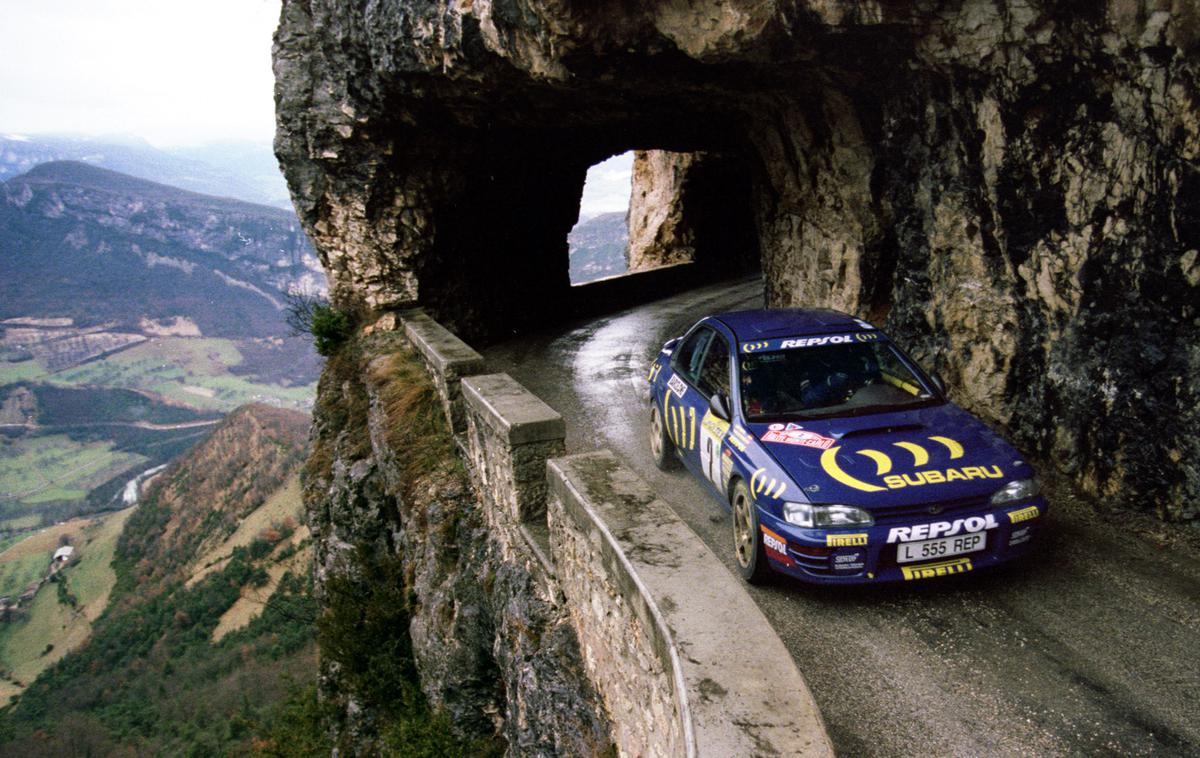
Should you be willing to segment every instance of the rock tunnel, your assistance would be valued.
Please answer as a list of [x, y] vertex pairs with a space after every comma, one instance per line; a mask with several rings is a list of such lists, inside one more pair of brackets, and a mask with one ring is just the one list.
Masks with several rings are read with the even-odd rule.
[[588, 166], [628, 149], [679, 153], [656, 170], [689, 173], [688, 191], [665, 195], [695, 248], [697, 282], [761, 266], [768, 305], [835, 307], [879, 322], [951, 386], [954, 399], [1010, 432], [1023, 449], [1056, 466], [1115, 507], [1154, 508], [1165, 518], [1193, 519], [1200, 496], [1200, 313], [1200, 11], [1188, 2], [844, 1], [633, 2], [548, 0], [449, 2], [285, 0], [275, 46], [278, 153], [301, 218], [330, 274], [335, 303], [362, 311], [422, 305], [469, 340], [499, 339], [573, 312], [566, 243]]

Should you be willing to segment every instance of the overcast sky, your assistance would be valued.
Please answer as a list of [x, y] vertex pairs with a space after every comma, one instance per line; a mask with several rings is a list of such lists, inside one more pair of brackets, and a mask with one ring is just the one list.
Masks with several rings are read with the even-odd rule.
[[[278, 22], [280, 0], [0, 0], [0, 17], [5, 29], [0, 65], [0, 133], [36, 134], [119, 135], [141, 137], [162, 148], [224, 139], [270, 140], [274, 133], [273, 79], [270, 56], [272, 34]], [[581, 219], [627, 208], [630, 193], [632, 155], [625, 153], [592, 168], [581, 201]]]
[[209, 0], [186, 2], [175, 0], [0, 0], [0, 14], [5, 32], [0, 64], [0, 132], [34, 133], [121, 134], [140, 136], [159, 146], [190, 144], [226, 138], [269, 140], [273, 134], [273, 80], [270, 61], [271, 36], [278, 21], [280, 0]]
[[631, 191], [633, 152], [628, 152], [610, 158], [603, 162], [591, 167], [588, 172], [580, 204], [580, 217], [581, 221], [602, 213], [625, 211], [628, 207]]

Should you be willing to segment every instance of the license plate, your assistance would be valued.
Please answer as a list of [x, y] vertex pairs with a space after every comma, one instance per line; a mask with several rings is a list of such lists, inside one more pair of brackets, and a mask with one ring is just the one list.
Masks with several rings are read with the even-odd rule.
[[897, 562], [901, 563], [928, 560], [980, 551], [986, 548], [986, 531], [956, 536], [915, 542], [903, 543], [898, 544]]

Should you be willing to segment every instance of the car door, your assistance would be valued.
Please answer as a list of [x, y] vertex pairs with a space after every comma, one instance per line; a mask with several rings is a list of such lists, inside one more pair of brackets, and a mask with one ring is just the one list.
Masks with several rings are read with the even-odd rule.
[[702, 325], [684, 340], [673, 361], [674, 374], [668, 393], [671, 407], [663, 412], [670, 434], [685, 463], [695, 472], [720, 487], [721, 477], [720, 444], [728, 425], [719, 419], [709, 418], [709, 398], [716, 392], [729, 393], [730, 348], [725, 338], [711, 327]]
[[709, 400], [714, 394], [721, 393], [725, 398], [728, 407], [730, 395], [731, 352], [729, 344], [724, 336], [718, 332], [709, 341], [701, 366], [696, 386], [701, 395], [701, 407], [697, 409], [697, 416], [701, 419], [697, 442], [697, 458], [699, 473], [712, 483], [722, 495], [729, 468], [722, 470], [722, 443], [730, 427], [729, 421], [719, 417], [710, 410]]
[[703, 359], [715, 332], [708, 326], [699, 326], [685, 336], [672, 356], [671, 366], [672, 374], [668, 379], [662, 407], [663, 418], [668, 434], [686, 465], [693, 470], [698, 470], [698, 460], [696, 448], [696, 429], [702, 417], [702, 402], [706, 402], [697, 386]]

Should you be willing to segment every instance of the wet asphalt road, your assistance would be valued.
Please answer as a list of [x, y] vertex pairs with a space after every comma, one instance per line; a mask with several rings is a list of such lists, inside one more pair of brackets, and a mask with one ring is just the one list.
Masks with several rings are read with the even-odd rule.
[[[1167, 547], [1128, 533], [1117, 518], [1097, 516], [1064, 485], [1048, 480], [1050, 510], [1039, 551], [1020, 564], [934, 582], [855, 589], [809, 587], [787, 580], [749, 590], [782, 638], [812, 688], [839, 754], [849, 756], [1200, 755], [1200, 558], [1185, 543]], [[744, 280], [697, 290], [540, 336], [526, 337], [484, 351], [491, 370], [506, 371], [543, 398], [566, 418], [569, 453], [609, 447], [642, 475], [734, 573], [730, 516], [687, 472], [658, 472], [648, 454], [648, 368], [662, 343], [707, 313], [762, 305], [760, 281]]]

